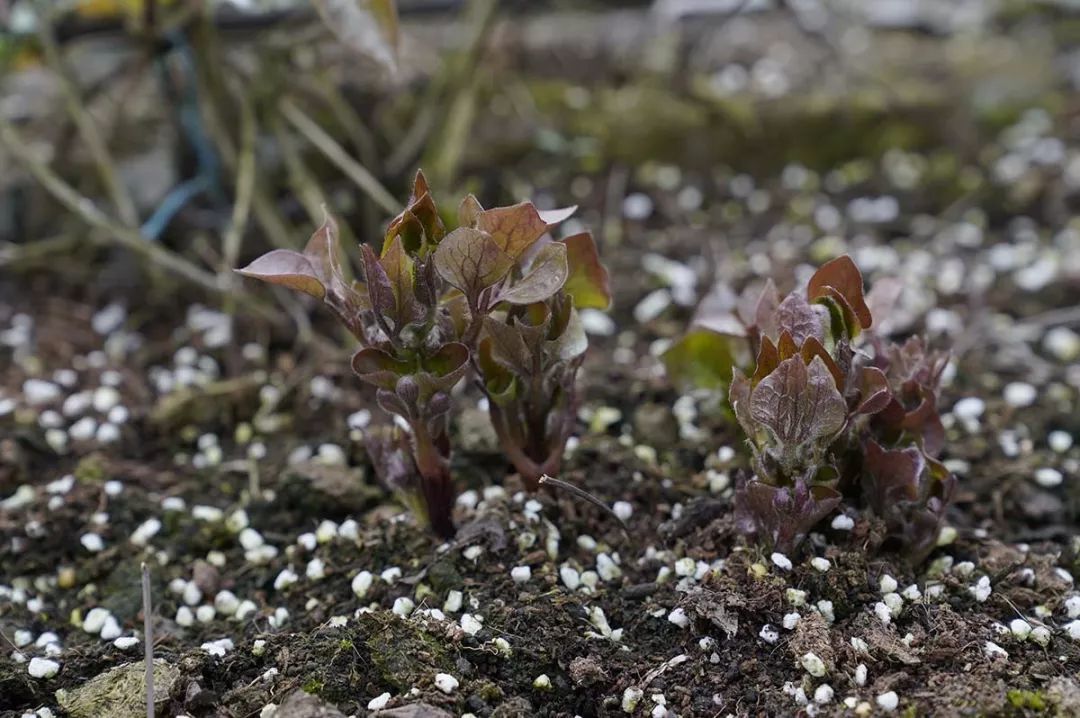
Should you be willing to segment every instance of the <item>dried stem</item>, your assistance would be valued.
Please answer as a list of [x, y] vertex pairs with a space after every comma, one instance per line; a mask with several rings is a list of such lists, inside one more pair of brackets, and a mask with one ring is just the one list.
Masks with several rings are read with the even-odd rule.
[[224, 292], [214, 275], [202, 269], [158, 244], [145, 239], [137, 229], [120, 224], [101, 211], [90, 199], [82, 195], [33, 154], [28, 143], [8, 120], [0, 117], [0, 143], [4, 144], [17, 162], [39, 182], [43, 188], [66, 208], [87, 224], [102, 231], [110, 240], [169, 272], [216, 294]]
[[547, 485], [566, 490], [578, 497], [596, 506], [615, 519], [624, 531], [628, 531], [626, 524], [614, 511], [598, 498], [586, 491], [570, 483], [545, 475], [538, 480], [540, 485]]
[[309, 117], [292, 101], [286, 97], [279, 104], [279, 109], [286, 119], [333, 163], [349, 177], [357, 186], [377, 203], [380, 208], [393, 215], [399, 211], [399, 204], [391, 193], [365, 168], [348, 154], [338, 142]]
[[256, 160], [255, 145], [257, 133], [254, 111], [248, 98], [239, 92], [241, 99], [241, 149], [236, 172], [236, 186], [233, 210], [229, 227], [224, 237], [221, 276], [233, 277], [232, 270], [237, 264], [243, 236], [249, 220], [255, 181]]
[[115, 164], [106, 144], [93, 119], [83, 104], [79, 91], [64, 63], [50, 23], [42, 20], [38, 35], [44, 51], [46, 61], [56, 76], [64, 95], [66, 108], [78, 131], [80, 138], [90, 153], [103, 183], [123, 223], [130, 227], [138, 226], [138, 216], [133, 199], [121, 180]]
[[151, 596], [149, 567], [144, 561], [141, 566], [143, 607], [144, 617], [144, 650], [146, 697], [146, 708], [147, 718], [154, 718], [155, 710], [154, 679], [153, 638], [153, 630]]

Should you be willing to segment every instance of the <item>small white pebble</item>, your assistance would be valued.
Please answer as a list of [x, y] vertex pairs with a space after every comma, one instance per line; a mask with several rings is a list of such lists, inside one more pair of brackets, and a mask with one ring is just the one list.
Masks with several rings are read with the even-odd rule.
[[30, 378], [23, 383], [22, 391], [27, 404], [34, 406], [38, 406], [47, 404], [60, 398], [61, 394], [61, 388], [55, 384], [44, 380]]
[[325, 577], [325, 565], [321, 558], [313, 558], [307, 565], [305, 571], [306, 577], [311, 580], [319, 580]]
[[875, 614], [884, 625], [890, 625], [892, 618], [892, 613], [888, 605], [883, 602], [876, 602], [873, 609]]
[[216, 611], [214, 607], [210, 605], [202, 605], [197, 607], [195, 612], [196, 620], [200, 623], [208, 623], [214, 620], [216, 615]]
[[380, 577], [385, 583], [392, 585], [402, 576], [402, 570], [398, 567], [389, 567], [381, 572]]
[[833, 700], [834, 694], [832, 687], [828, 684], [821, 684], [816, 689], [814, 693], [814, 702], [820, 705], [824, 705], [829, 703]]
[[1009, 622], [1009, 629], [1014, 636], [1020, 640], [1025, 640], [1032, 633], [1032, 626], [1025, 620], [1021, 618], [1016, 618]]
[[106, 621], [110, 616], [109, 610], [98, 607], [90, 610], [83, 620], [82, 627], [85, 632], [91, 634], [96, 635], [100, 633]]
[[898, 587], [897, 581], [890, 575], [884, 573], [879, 580], [879, 589], [882, 594], [892, 593], [896, 591]]
[[1033, 404], [1037, 397], [1037, 391], [1035, 387], [1028, 383], [1024, 382], [1013, 382], [1006, 385], [1003, 392], [1003, 396], [1006, 402], [1011, 406], [1015, 408], [1022, 408], [1027, 407]]
[[615, 514], [620, 520], [625, 521], [629, 520], [633, 513], [633, 506], [629, 502], [623, 501], [617, 501], [612, 505], [612, 509]]
[[234, 648], [233, 640], [227, 638], [224, 638], [201, 644], [200, 648], [211, 656], [222, 657]]
[[827, 671], [824, 661], [813, 652], [808, 652], [801, 657], [800, 662], [805, 671], [812, 676], [818, 678], [823, 677]]
[[85, 549], [93, 553], [97, 553], [104, 549], [105, 544], [100, 535], [91, 532], [84, 534], [80, 537], [80, 542]]
[[241, 601], [235, 612], [234, 617], [236, 620], [241, 621], [246, 619], [256, 613], [258, 609], [257, 605], [251, 600], [246, 599]]
[[370, 711], [379, 711], [385, 708], [391, 699], [391, 695], [389, 692], [385, 692], [370, 700], [367, 705], [367, 709]]
[[216, 611], [226, 617], [231, 617], [235, 615], [240, 605], [238, 598], [233, 592], [226, 590], [222, 590], [217, 593], [214, 599], [214, 607]]
[[969, 593], [973, 596], [976, 601], [981, 603], [986, 601], [992, 592], [990, 579], [986, 576], [982, 576], [978, 580], [975, 585], [969, 587]]
[[472, 614], [466, 613], [461, 616], [459, 623], [462, 629], [466, 634], [472, 636], [477, 634], [482, 628], [482, 623], [475, 617]]
[[183, 627], [189, 627], [194, 625], [195, 621], [195, 617], [191, 608], [185, 605], [178, 609], [174, 620], [179, 625]]
[[851, 531], [854, 527], [854, 520], [850, 517], [844, 514], [839, 514], [831, 521], [831, 527], [836, 530], [845, 531]]
[[49, 659], [37, 657], [33, 657], [29, 662], [27, 670], [29, 675], [34, 678], [43, 679], [53, 678], [59, 671], [60, 667], [60, 663]]
[[572, 591], [576, 590], [581, 584], [580, 574], [577, 569], [565, 564], [560, 568], [560, 577], [566, 588]]
[[351, 587], [353, 592], [357, 598], [364, 598], [374, 582], [374, 575], [370, 571], [362, 570], [352, 580]]
[[630, 714], [636, 710], [637, 706], [644, 694], [642, 690], [634, 687], [627, 687], [624, 691], [621, 703], [622, 710], [626, 713]]
[[831, 568], [831, 563], [826, 559], [822, 557], [814, 557], [810, 562], [813, 568], [822, 573], [826, 572]]
[[446, 600], [444, 602], [442, 610], [448, 613], [455, 613], [461, 610], [463, 603], [463, 593], [459, 590], [453, 589], [448, 591]]
[[533, 687], [538, 690], [549, 690], [551, 687], [551, 680], [547, 674], [541, 674], [533, 680]]
[[987, 657], [993, 659], [1008, 659], [1008, 652], [1004, 650], [1001, 646], [991, 641], [986, 641], [984, 645], [984, 652]]
[[856, 666], [854, 677], [854, 682], [860, 687], [866, 685], [868, 671], [867, 666], [861, 663]]
[[118, 637], [113, 641], [113, 645], [120, 650], [126, 650], [137, 646], [140, 642], [139, 638], [132, 636]]
[[511, 577], [514, 582], [520, 584], [528, 582], [531, 578], [531, 567], [527, 566], [515, 566], [511, 571]]
[[1063, 476], [1061, 472], [1054, 468], [1050, 467], [1040, 467], [1034, 471], [1034, 479], [1039, 485], [1045, 488], [1052, 488], [1060, 485], [1063, 481]]
[[151, 518], [139, 525], [131, 535], [130, 542], [138, 546], [146, 546], [152, 538], [162, 529], [162, 524], [160, 520], [156, 518]]
[[779, 640], [779, 633], [769, 624], [765, 624], [758, 633], [759, 637], [767, 643], [774, 644]]
[[883, 710], [887, 712], [892, 712], [898, 707], [899, 701], [898, 694], [894, 691], [889, 691], [876, 696], [876, 704]]
[[785, 614], [782, 620], [783, 627], [787, 630], [793, 630], [797, 626], [801, 619], [801, 615], [797, 612], [790, 612], [792, 613]]
[[104, 640], [111, 641], [121, 636], [123, 631], [116, 618], [110, 614], [107, 617], [102, 627], [99, 635]]
[[1072, 620], [1064, 625], [1063, 627], [1067, 635], [1074, 640], [1080, 641], [1080, 620]]
[[437, 673], [434, 680], [435, 687], [442, 692], [449, 695], [455, 691], [459, 685], [459, 681], [452, 675], [444, 673]]
[[604, 552], [597, 555], [597, 573], [603, 581], [611, 581], [617, 579], [622, 575], [622, 571], [610, 556]]
[[685, 628], [689, 625], [690, 621], [684, 609], [677, 607], [668, 614], [667, 619], [669, 622], [681, 628]]
[[771, 553], [771, 560], [774, 565], [784, 571], [790, 571], [792, 568], [792, 563], [786, 555], [778, 552]]
[[415, 603], [408, 597], [403, 596], [396, 599], [392, 608], [392, 612], [400, 616], [405, 617], [409, 616], [415, 608]]
[[186, 584], [182, 593], [182, 600], [189, 606], [196, 606], [202, 601], [202, 594], [201, 590], [193, 580], [186, 583]]
[[1072, 435], [1065, 431], [1061, 430], [1050, 431], [1047, 438], [1049, 447], [1056, 453], [1063, 454], [1067, 452], [1072, 446], [1074, 442]]

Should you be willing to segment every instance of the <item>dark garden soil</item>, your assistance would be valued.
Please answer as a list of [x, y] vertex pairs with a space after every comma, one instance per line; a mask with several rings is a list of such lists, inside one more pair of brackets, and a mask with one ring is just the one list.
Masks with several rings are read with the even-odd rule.
[[[723, 117], [737, 117], [736, 100], [704, 97], [702, 87], [665, 87], [651, 81], [582, 89], [571, 64], [554, 71], [526, 57], [520, 88], [532, 91], [549, 149], [526, 151], [506, 120], [481, 118], [463, 168], [486, 204], [513, 199], [523, 186], [551, 204], [579, 203], [581, 223], [596, 229], [615, 292], [612, 329], [595, 316], [582, 385], [581, 421], [561, 478], [584, 488], [621, 513], [626, 524], [563, 491], [527, 495], [500, 454], [473, 391], [463, 392], [456, 427], [457, 539], [441, 546], [376, 484], [359, 438], [364, 423], [384, 421], [369, 392], [352, 377], [329, 323], [316, 319], [322, 342], [294, 343], [296, 329], [197, 307], [153, 290], [81, 289], [57, 273], [29, 272], [0, 280], [0, 673], [0, 716], [20, 716], [43, 707], [77, 716], [141, 716], [141, 683], [89, 694], [90, 679], [142, 658], [140, 563], [150, 564], [160, 715], [223, 716], [499, 716], [1080, 715], [1080, 539], [1080, 318], [1080, 126], [1072, 87], [1049, 82], [991, 116], [962, 101], [986, 80], [956, 71], [954, 92], [893, 105], [839, 105], [827, 112], [768, 111], [778, 100], [756, 100], [766, 131], [745, 134]], [[789, 562], [745, 544], [733, 527], [730, 487], [747, 462], [738, 431], [715, 396], [672, 388], [656, 355], [680, 333], [715, 275], [737, 288], [766, 273], [789, 290], [811, 265], [850, 252], [870, 284], [892, 275], [908, 288], [884, 332], [927, 335], [956, 359], [943, 399], [948, 437], [944, 458], [960, 480], [944, 544], [916, 568], [881, 543], [882, 526], [852, 509], [850, 526], [826, 520]], [[620, 104], [641, 92], [639, 137], [622, 136]], [[81, 628], [93, 609], [105, 609], [118, 626], [95, 635]], [[53, 678], [31, 677], [28, 662], [52, 654], [61, 669]], [[944, 55], [953, 38], [916, 39]], [[318, 714], [299, 693], [326, 704]], [[238, 620], [235, 602], [253, 602]]]

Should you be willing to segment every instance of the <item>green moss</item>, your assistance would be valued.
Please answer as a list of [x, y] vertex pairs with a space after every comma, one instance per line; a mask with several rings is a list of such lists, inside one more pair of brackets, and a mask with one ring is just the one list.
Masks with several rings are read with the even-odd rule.
[[1007, 700], [1012, 707], [1023, 710], [1046, 711], [1048, 706], [1045, 699], [1039, 691], [1034, 691], [1018, 689], [1010, 689], [1007, 693]]
[[100, 454], [91, 454], [81, 459], [75, 468], [73, 474], [79, 483], [94, 484], [102, 484], [106, 479], [106, 473]]
[[391, 618], [379, 617], [377, 621], [380, 625], [366, 638], [365, 643], [380, 681], [400, 691], [407, 690], [435, 672], [451, 672], [453, 668], [453, 657], [447, 649], [445, 642], [429, 634], [414, 623]]
[[325, 683], [320, 679], [312, 677], [302, 685], [303, 692], [317, 696], [321, 694], [325, 687]]

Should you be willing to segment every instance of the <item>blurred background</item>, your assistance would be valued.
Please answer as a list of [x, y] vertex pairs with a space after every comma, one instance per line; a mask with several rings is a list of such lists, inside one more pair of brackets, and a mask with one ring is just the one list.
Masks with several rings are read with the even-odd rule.
[[[265, 293], [257, 300], [227, 270], [271, 246], [298, 247], [320, 220], [323, 203], [342, 219], [348, 240], [378, 241], [382, 225], [406, 196], [409, 177], [421, 166], [448, 208], [467, 189], [489, 204], [533, 195], [539, 205], [576, 203], [604, 246], [612, 249], [640, 227], [709, 228], [710, 238], [740, 245], [793, 215], [810, 220], [792, 240], [801, 245], [852, 226], [890, 232], [901, 214], [979, 209], [976, 225], [1037, 206], [1039, 215], [1065, 221], [1080, 181], [1080, 159], [1070, 141], [1076, 130], [1080, 27], [1076, 3], [994, 0], [658, 0], [654, 2], [467, 0], [186, 0], [0, 0], [0, 140], [0, 296], [138, 297], [140, 302], [169, 301], [175, 291], [267, 312]], [[813, 185], [836, 197], [793, 204], [782, 194]], [[686, 254], [667, 230], [646, 240], [655, 250]], [[624, 298], [641, 292], [630, 279], [618, 283]], [[1065, 175], [1053, 190], [1042, 183], [1047, 172]], [[701, 260], [702, 236], [688, 250]]]

